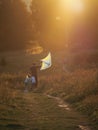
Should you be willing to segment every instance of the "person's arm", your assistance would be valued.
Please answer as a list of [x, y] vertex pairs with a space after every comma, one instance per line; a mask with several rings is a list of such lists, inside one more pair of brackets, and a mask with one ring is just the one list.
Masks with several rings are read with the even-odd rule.
[[41, 63], [40, 65], [36, 65], [36, 69], [37, 67], [38, 69], [41, 67]]

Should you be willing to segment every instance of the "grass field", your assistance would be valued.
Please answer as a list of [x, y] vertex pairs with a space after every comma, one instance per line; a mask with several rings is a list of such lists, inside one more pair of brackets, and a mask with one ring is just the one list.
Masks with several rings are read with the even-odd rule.
[[[61, 97], [61, 98], [69, 103], [77, 110], [85, 115], [89, 118], [91, 122], [90, 124], [93, 125], [94, 129], [92, 130], [97, 130], [98, 128], [98, 69], [96, 66], [92, 67], [76, 67], [75, 65], [75, 69], [72, 69], [73, 66], [70, 64], [64, 64], [64, 58], [66, 58], [66, 54], [65, 56], [63, 52], [52, 53], [53, 61], [53, 65], [51, 68], [44, 71], [38, 71], [39, 77], [39, 83], [38, 87], [35, 92], [35, 94], [29, 93], [27, 95], [25, 100], [25, 94], [23, 93], [24, 89], [24, 81], [25, 77], [29, 70], [29, 68], [32, 64], [34, 62], [40, 64], [40, 59], [41, 59], [47, 55], [47, 52], [39, 54], [33, 55], [28, 54], [24, 51], [21, 51], [17, 52], [10, 52], [2, 53], [0, 54], [0, 58], [4, 57], [6, 61], [6, 66], [0, 66], [0, 73], [1, 71], [0, 78], [0, 112], [1, 110], [0, 119], [0, 123], [2, 130], [4, 130], [3, 126], [7, 126], [5, 130], [7, 129], [9, 130], [14, 128], [12, 127], [16, 127], [16, 129], [27, 129], [25, 130], [30, 129], [26, 126], [31, 125], [30, 128], [32, 128], [32, 124], [34, 129], [35, 130], [41, 130], [39, 129], [46, 130], [62, 130], [66, 128], [66, 130], [78, 130], [78, 128], [71, 124], [70, 125], [71, 120], [71, 118], [69, 123], [64, 117], [67, 113], [64, 114], [64, 111], [59, 110], [56, 106], [55, 102], [52, 101], [43, 96], [40, 95], [45, 94], [49, 94], [53, 96]], [[44, 117], [46, 111], [50, 112], [53, 116], [63, 116], [63, 118], [58, 118], [52, 121], [51, 117], [49, 117], [49, 113], [48, 113], [47, 117]], [[29, 119], [26, 123], [26, 119], [30, 118], [30, 113], [32, 112], [30, 111], [35, 112], [34, 119], [32, 123], [31, 122], [32, 119]], [[50, 104], [54, 105], [55, 110], [51, 111], [50, 111], [52, 106], [48, 105]], [[44, 112], [43, 109], [42, 109], [45, 104], [46, 104], [46, 109]], [[10, 122], [14, 119], [15, 119], [14, 124]], [[32, 105], [33, 102], [34, 106], [34, 107], [28, 105]], [[30, 98], [33, 99], [32, 104]], [[64, 122], [68, 122], [66, 126]], [[20, 124], [19, 118], [20, 119], [22, 119]], [[42, 108], [38, 108], [42, 105]], [[76, 125], [78, 122], [77, 120]], [[24, 106], [27, 105], [26, 107]], [[78, 121], [77, 117], [76, 118]]]

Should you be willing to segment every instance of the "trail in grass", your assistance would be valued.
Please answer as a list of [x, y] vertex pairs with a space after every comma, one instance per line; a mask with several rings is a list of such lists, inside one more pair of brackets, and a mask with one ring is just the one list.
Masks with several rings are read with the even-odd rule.
[[[0, 112], [1, 110], [0, 117], [0, 130], [40, 130], [88, 130], [90, 129], [86, 127], [90, 125], [87, 119], [83, 116], [71, 109], [67, 106], [64, 108], [69, 108], [69, 110], [63, 108], [63, 103], [59, 98], [55, 100], [54, 99], [38, 93], [27, 93], [19, 92], [13, 103], [9, 105], [8, 106], [4, 104], [2, 106], [0, 103]], [[59, 102], [55, 101], [58, 100]]]
[[[69, 104], [62, 100], [61, 98], [52, 96], [50, 95], [45, 95], [48, 97], [56, 100], [58, 104], [58, 108], [59, 107], [63, 108], [68, 111], [72, 111], [75, 113], [78, 113], [74, 111], [73, 111], [74, 110], [70, 108]], [[82, 130], [91, 130], [88, 125], [87, 127], [87, 124], [83, 125], [83, 124], [77, 126]]]

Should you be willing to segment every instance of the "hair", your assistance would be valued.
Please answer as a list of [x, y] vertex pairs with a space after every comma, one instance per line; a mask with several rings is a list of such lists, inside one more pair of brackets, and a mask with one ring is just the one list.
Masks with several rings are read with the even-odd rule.
[[29, 77], [27, 78], [31, 77], [31, 74], [26, 75]]

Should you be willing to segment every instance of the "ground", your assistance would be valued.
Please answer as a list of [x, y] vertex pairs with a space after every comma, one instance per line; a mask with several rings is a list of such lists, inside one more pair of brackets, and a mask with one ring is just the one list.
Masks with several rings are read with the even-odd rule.
[[[15, 129], [24, 130], [89, 130], [89, 128], [92, 130], [98, 130], [98, 70], [96, 66], [88, 66], [87, 64], [83, 66], [77, 66], [77, 63], [74, 67], [72, 64], [66, 64], [65, 60], [67, 56], [66, 56], [65, 52], [52, 52], [52, 67], [44, 71], [38, 71], [38, 79], [39, 83], [36, 91], [28, 92], [24, 92], [24, 80], [33, 62], [40, 64], [40, 59], [42, 59], [49, 53], [47, 52], [35, 55], [27, 53], [24, 51], [14, 52], [8, 52], [0, 53], [0, 59], [4, 58], [6, 62], [6, 66], [0, 66], [0, 130], [11, 130]], [[68, 108], [66, 103], [64, 102], [68, 102]]]
[[70, 110], [66, 110], [65, 108], [61, 107], [59, 107], [59, 104], [57, 100], [46, 95], [44, 95], [40, 93], [35, 92], [31, 92], [17, 91], [17, 97], [14, 101], [13, 104], [6, 106], [8, 105], [3, 104], [1, 108], [0, 106], [1, 111], [0, 116], [0, 130], [18, 130], [16, 129], [23, 130], [81, 130], [78, 125], [83, 126], [87, 125], [86, 126], [90, 125], [86, 117], [82, 116], [79, 113], [72, 109]]

